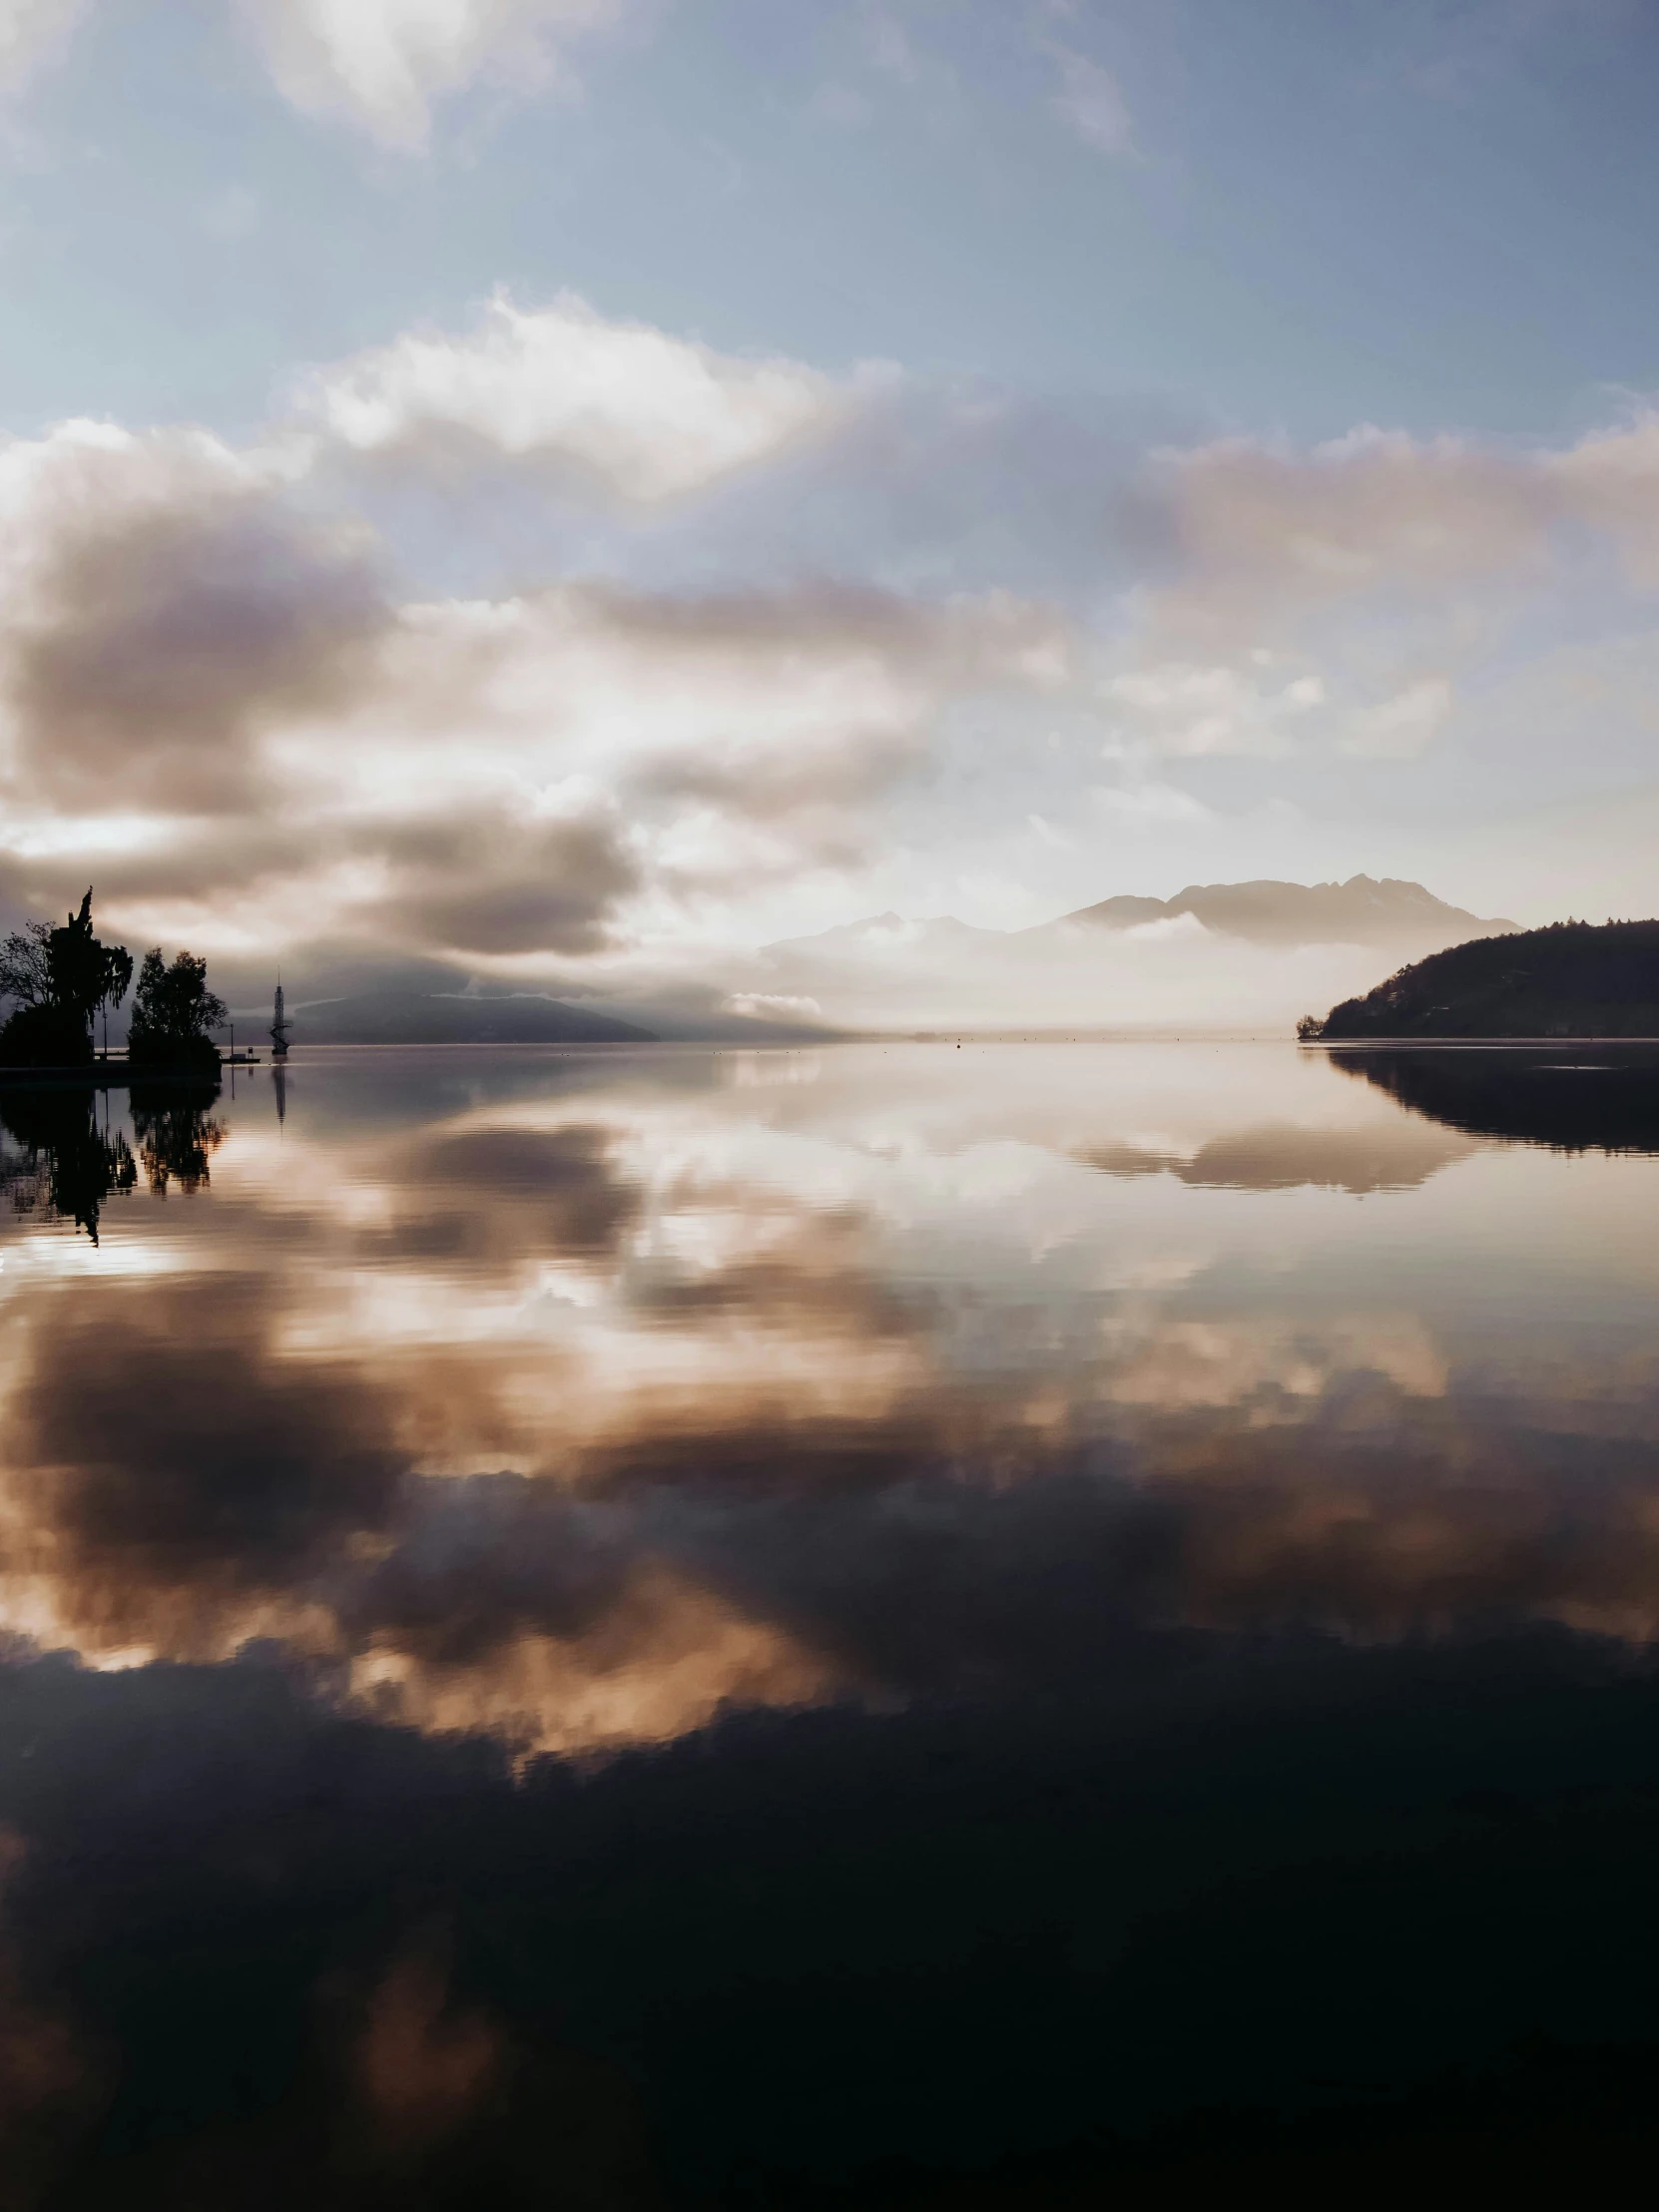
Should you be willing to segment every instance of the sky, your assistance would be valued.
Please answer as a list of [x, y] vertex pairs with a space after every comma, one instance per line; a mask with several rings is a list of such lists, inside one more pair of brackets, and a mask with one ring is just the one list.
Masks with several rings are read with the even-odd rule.
[[1408, 876], [1457, 904], [1522, 920], [1654, 912], [1659, 794], [1659, 15], [1627, 0], [0, 0], [0, 908], [60, 907], [92, 882], [111, 931], [250, 963], [335, 954], [438, 960], [463, 975], [613, 996], [642, 976], [712, 972], [739, 950], [889, 909], [1014, 929], [1111, 895], [1248, 877]]

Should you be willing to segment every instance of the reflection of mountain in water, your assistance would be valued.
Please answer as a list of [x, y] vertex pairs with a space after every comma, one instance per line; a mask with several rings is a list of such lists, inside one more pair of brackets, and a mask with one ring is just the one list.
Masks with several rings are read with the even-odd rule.
[[1365, 1078], [1422, 1117], [1471, 1134], [1519, 1140], [1570, 1152], [1659, 1153], [1659, 1050], [1626, 1047], [1599, 1050], [1576, 1043], [1549, 1047], [1381, 1049], [1333, 1053], [1333, 1064], [1346, 1073]]
[[1187, 1185], [1265, 1191], [1311, 1186], [1356, 1194], [1414, 1188], [1472, 1148], [1404, 1122], [1398, 1125], [1353, 1129], [1273, 1125], [1230, 1133], [1205, 1143], [1190, 1157], [1125, 1143], [1080, 1153], [1082, 1163], [1115, 1177], [1131, 1178], [1167, 1173]]
[[193, 1089], [134, 1089], [130, 1104], [138, 1157], [123, 1132], [99, 1125], [105, 1094], [85, 1088], [12, 1090], [0, 1097], [0, 1181], [17, 1213], [50, 1213], [84, 1228], [96, 1244], [103, 1208], [110, 1197], [135, 1189], [141, 1164], [152, 1192], [165, 1196], [173, 1181], [189, 1194], [208, 1181], [208, 1158], [223, 1140], [224, 1130], [207, 1112], [219, 1093], [216, 1086]]

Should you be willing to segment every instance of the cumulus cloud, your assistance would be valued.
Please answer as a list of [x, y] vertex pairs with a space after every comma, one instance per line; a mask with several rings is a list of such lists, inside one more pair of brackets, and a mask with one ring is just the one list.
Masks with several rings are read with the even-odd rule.
[[351, 452], [433, 460], [448, 452], [549, 464], [631, 501], [654, 501], [693, 491], [826, 425], [846, 407], [846, 387], [796, 360], [734, 356], [644, 323], [606, 319], [578, 296], [564, 292], [545, 308], [521, 309], [505, 289], [495, 292], [471, 333], [413, 332], [308, 376], [297, 395], [303, 412]]
[[389, 149], [418, 153], [427, 143], [435, 103], [481, 79], [518, 90], [544, 88], [568, 76], [570, 47], [617, 21], [623, 0], [237, 0], [239, 11], [257, 39], [282, 95], [303, 112], [352, 122]]
[[[9, 895], [52, 906], [96, 880], [118, 930], [222, 951], [319, 939], [569, 982], [573, 961], [613, 981], [626, 951], [674, 957], [792, 934], [805, 897], [845, 895], [897, 840], [959, 832], [934, 804], [990, 807], [1006, 786], [1011, 824], [1048, 823], [1044, 851], [1086, 851], [1088, 829], [1185, 841], [1219, 833], [1212, 792], [1187, 793], [1157, 774], [1158, 759], [1279, 762], [1319, 754], [1403, 763], [1431, 748], [1481, 682], [1476, 660], [1551, 588], [1593, 573], [1638, 596], [1659, 578], [1659, 432], [1642, 416], [1560, 449], [1492, 449], [1369, 433], [1308, 450], [1231, 441], [1149, 456], [1132, 486], [1116, 445], [1104, 458], [1098, 501], [1121, 559], [1139, 547], [1140, 588], [1053, 605], [992, 587], [958, 591], [902, 538], [890, 560], [848, 525], [792, 560], [787, 520], [803, 489], [890, 417], [892, 395], [787, 360], [747, 360], [562, 299], [531, 310], [498, 293], [470, 335], [414, 334], [308, 377], [293, 412], [257, 442], [83, 421], [0, 445], [0, 769], [9, 814], [0, 866]], [[552, 521], [515, 586], [437, 592], [396, 562], [401, 492], [437, 460], [488, 501], [514, 481]], [[824, 995], [744, 971], [735, 959], [703, 972], [710, 1000]], [[1062, 502], [1063, 565], [1075, 574], [1103, 535]], [[934, 448], [905, 436], [915, 467], [949, 475], [956, 433]], [[1033, 710], [1053, 737], [1033, 789]], [[1123, 764], [1120, 785], [1091, 790], [1100, 754]], [[994, 444], [1003, 414], [987, 403], [974, 436]], [[967, 398], [953, 385], [938, 404], [958, 430]], [[608, 514], [569, 493], [609, 492]], [[906, 422], [927, 397], [906, 383]]]
[[[390, 558], [319, 464], [341, 441], [316, 426], [242, 449], [200, 430], [148, 432], [83, 421], [1, 448], [0, 770], [13, 805], [8, 856], [24, 865], [28, 895], [58, 900], [57, 872], [91, 866], [129, 931], [192, 941], [211, 930], [249, 943], [331, 929], [364, 941], [470, 959], [580, 958], [808, 869], [857, 866], [870, 848], [873, 805], [923, 760], [935, 719], [953, 700], [990, 689], [1046, 689], [1065, 679], [1067, 631], [1052, 614], [1000, 592], [933, 602], [865, 585], [812, 581], [696, 594], [567, 579], [499, 598], [400, 597]], [[649, 380], [609, 391], [601, 449], [631, 490], [687, 483], [739, 450], [713, 375], [697, 406], [676, 421]], [[675, 356], [675, 342], [624, 325], [620, 342]], [[582, 328], [602, 344], [606, 327], [583, 311]], [[738, 414], [749, 387], [732, 367]]]

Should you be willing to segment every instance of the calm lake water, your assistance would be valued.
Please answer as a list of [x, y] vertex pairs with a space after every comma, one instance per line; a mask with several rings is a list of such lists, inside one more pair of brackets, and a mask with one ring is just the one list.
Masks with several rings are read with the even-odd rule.
[[1659, 2051], [1659, 1054], [1577, 1045], [1325, 1054], [1276, 1045], [868, 1046], [770, 1053], [302, 1050], [206, 1100], [0, 1093], [0, 2154], [7, 2206], [1071, 2204], [1195, 2174], [1330, 2177], [1323, 2160], [1584, 2159], [1644, 2128]]

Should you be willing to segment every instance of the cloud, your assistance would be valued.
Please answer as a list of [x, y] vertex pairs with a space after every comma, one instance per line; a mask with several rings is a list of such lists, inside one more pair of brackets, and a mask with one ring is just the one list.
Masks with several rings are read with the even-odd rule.
[[355, 503], [358, 459], [373, 454], [380, 488], [418, 476], [440, 452], [462, 471], [579, 474], [641, 504], [770, 460], [848, 407], [851, 389], [793, 362], [746, 362], [565, 300], [531, 314], [498, 295], [474, 340], [406, 338], [306, 384], [301, 413], [246, 447], [190, 427], [142, 432], [84, 420], [0, 446], [0, 773], [12, 805], [6, 847], [26, 897], [57, 903], [64, 877], [91, 865], [117, 928], [210, 949], [319, 935], [467, 960], [584, 959], [812, 871], [863, 865], [880, 801], [923, 763], [941, 714], [970, 696], [1050, 690], [1068, 681], [1069, 628], [1054, 613], [1002, 591], [931, 598], [851, 580], [747, 580], [726, 590], [668, 590], [565, 577], [496, 597], [413, 597]]
[[86, 9], [88, 0], [0, 0], [0, 93], [18, 92], [38, 71], [59, 56]]
[[1135, 742], [1173, 754], [1252, 753], [1270, 757], [1317, 744], [1360, 758], [1410, 759], [1451, 723], [1461, 671], [1506, 652], [1529, 650], [1523, 628], [1591, 579], [1602, 593], [1659, 590], [1659, 417], [1639, 408], [1628, 419], [1560, 448], [1486, 446], [1458, 436], [1423, 439], [1368, 426], [1311, 449], [1237, 437], [1167, 452], [1152, 463], [1146, 494], [1165, 514], [1172, 557], [1135, 601], [1105, 693]]
[[569, 49], [618, 21], [622, 0], [238, 0], [239, 11], [256, 37], [280, 93], [302, 112], [352, 123], [389, 149], [413, 154], [425, 150], [435, 104], [481, 80], [511, 91], [540, 90], [569, 80]]
[[[1431, 750], [1492, 687], [1493, 655], [1536, 660], [1536, 615], [1593, 583], [1638, 602], [1659, 577], [1659, 433], [1642, 414], [1564, 447], [1494, 448], [1366, 432], [1312, 449], [1228, 440], [1134, 455], [1125, 423], [1074, 440], [1073, 414], [1031, 412], [977, 385], [833, 377], [792, 359], [749, 360], [564, 299], [529, 309], [498, 293], [470, 334], [411, 333], [306, 378], [289, 413], [245, 445], [187, 426], [143, 431], [84, 421], [0, 445], [0, 783], [9, 806], [0, 862], [9, 895], [52, 907], [97, 882], [118, 932], [220, 953], [307, 941], [336, 953], [407, 952], [556, 987], [622, 988], [629, 959], [697, 973], [711, 1007], [735, 994], [809, 996], [846, 1018], [813, 983], [760, 974], [734, 948], [795, 934], [836, 897], [912, 903], [918, 891], [876, 876], [885, 852], [959, 847], [965, 821], [986, 821], [986, 849], [927, 886], [930, 904], [1006, 877], [1003, 825], [1016, 826], [1022, 865], [1085, 865], [1091, 824], [1184, 851], [1265, 816], [1217, 812], [1214, 785], [1165, 781], [1157, 762], [1406, 762]], [[487, 527], [433, 550], [432, 489], [535, 522], [515, 575], [467, 569]], [[1004, 488], [1026, 501], [1013, 537], [989, 534], [953, 566], [970, 511], [1001, 510]], [[1016, 911], [1035, 920], [1072, 894], [1023, 887]], [[1091, 791], [1101, 753], [1123, 765], [1116, 791]], [[998, 587], [1007, 570], [1046, 596]]]
[[1306, 674], [1268, 679], [1260, 666], [1246, 673], [1226, 666], [1207, 667], [1168, 663], [1114, 677], [1106, 686], [1107, 698], [1136, 734], [1148, 738], [1163, 752], [1179, 755], [1250, 754], [1277, 757], [1293, 749], [1298, 725], [1326, 701], [1324, 686], [1317, 676]]
[[548, 952], [579, 954], [599, 950], [608, 940], [608, 922], [625, 895], [639, 887], [642, 871], [618, 823], [601, 815], [522, 823], [503, 813], [477, 813], [466, 819], [440, 813], [403, 824], [376, 824], [362, 832], [363, 848], [387, 873], [386, 887], [369, 901], [367, 918], [376, 932], [421, 949], [488, 955]]
[[1638, 589], [1659, 586], [1659, 415], [1645, 408], [1564, 448], [1485, 446], [1458, 436], [1423, 439], [1367, 426], [1309, 450], [1233, 438], [1166, 455], [1161, 488], [1173, 511], [1183, 573], [1158, 602], [1165, 620], [1226, 635], [1373, 595], [1389, 601], [1548, 584], [1582, 551], [1574, 532], [1601, 542]]
[[795, 360], [730, 355], [644, 323], [606, 319], [577, 295], [563, 292], [546, 308], [524, 309], [502, 288], [490, 298], [469, 335], [416, 331], [307, 376], [296, 395], [300, 411], [346, 450], [416, 461], [500, 459], [556, 467], [569, 479], [641, 503], [695, 491], [831, 423], [848, 406], [848, 388]]
[[[391, 151], [418, 155], [428, 145], [434, 111], [442, 101], [480, 83], [513, 95], [575, 88], [571, 50], [616, 26], [630, 10], [630, 0], [229, 0], [229, 5], [251, 33], [281, 96], [305, 114], [346, 122]], [[0, 0], [0, 94], [18, 92], [59, 56], [90, 9], [91, 0]]]
[[1131, 159], [1136, 152], [1132, 119], [1117, 79], [1101, 65], [1069, 48], [1057, 47], [1053, 51], [1062, 86], [1053, 103], [1056, 110], [1081, 138], [1101, 152], [1119, 159]]
[[1428, 677], [1411, 684], [1387, 700], [1353, 714], [1339, 746], [1343, 752], [1360, 757], [1409, 759], [1420, 753], [1444, 727], [1453, 707], [1452, 685], [1443, 677]]
[[[1209, 811], [1192, 795], [1171, 784], [1153, 781], [1131, 783], [1116, 787], [1098, 787], [1090, 794], [1095, 807], [1116, 827], [1142, 830], [1180, 827], [1209, 819]], [[1136, 935], [1144, 934], [1145, 928], [1161, 929], [1161, 923], [1142, 925]], [[1184, 915], [1180, 920], [1197, 919]]]
[[1556, 506], [1547, 463], [1541, 456], [1488, 451], [1454, 438], [1427, 440], [1368, 428], [1303, 452], [1242, 439], [1217, 442], [1170, 457], [1166, 487], [1175, 512], [1188, 575], [1174, 590], [1175, 612], [1197, 623], [1230, 624], [1347, 600], [1367, 591], [1440, 590], [1490, 575], [1515, 575], [1542, 567], [1547, 529]]
[[745, 1017], [767, 1017], [818, 1022], [822, 1018], [823, 1010], [817, 998], [804, 994], [737, 993], [729, 996], [724, 1005], [727, 1011]]
[[689, 905], [861, 860], [870, 843], [870, 808], [923, 758], [934, 719], [952, 699], [992, 687], [1043, 688], [1064, 664], [1065, 629], [1040, 609], [998, 594], [931, 604], [867, 587], [822, 584], [690, 596], [574, 581], [499, 600], [397, 601], [380, 547], [356, 517], [320, 506], [305, 442], [239, 451], [199, 432], [133, 434], [108, 425], [74, 424], [0, 451], [1, 554], [0, 701], [15, 854], [32, 853], [35, 884], [92, 864], [120, 925], [173, 940], [223, 927], [229, 889], [252, 941], [326, 926], [361, 940], [465, 958], [580, 957], [608, 949], [649, 913], [664, 927]]
[[258, 787], [256, 755], [260, 735], [281, 717], [321, 712], [347, 697], [362, 647], [385, 620], [371, 540], [358, 524], [305, 516], [286, 503], [281, 469], [271, 456], [237, 452], [203, 431], [130, 433], [102, 423], [72, 422], [42, 438], [0, 448], [0, 569], [8, 602], [0, 642], [0, 686], [8, 711], [13, 789], [96, 811], [134, 778], [146, 804], [193, 815], [249, 805]]
[[357, 912], [394, 938], [413, 928], [421, 943], [504, 953], [595, 948], [612, 934], [598, 925], [627, 901], [653, 926], [670, 927], [700, 902], [752, 893], [758, 883], [858, 863], [868, 846], [874, 804], [921, 762], [935, 717], [952, 698], [1003, 684], [1026, 688], [1045, 682], [1058, 631], [1042, 612], [999, 597], [929, 608], [890, 593], [823, 586], [702, 596], [639, 593], [599, 584], [566, 584], [517, 601], [410, 606], [378, 643], [360, 698], [338, 725], [291, 740], [289, 776], [306, 785], [325, 845], [331, 821], [362, 859], [380, 854], [385, 876], [364, 882]]

